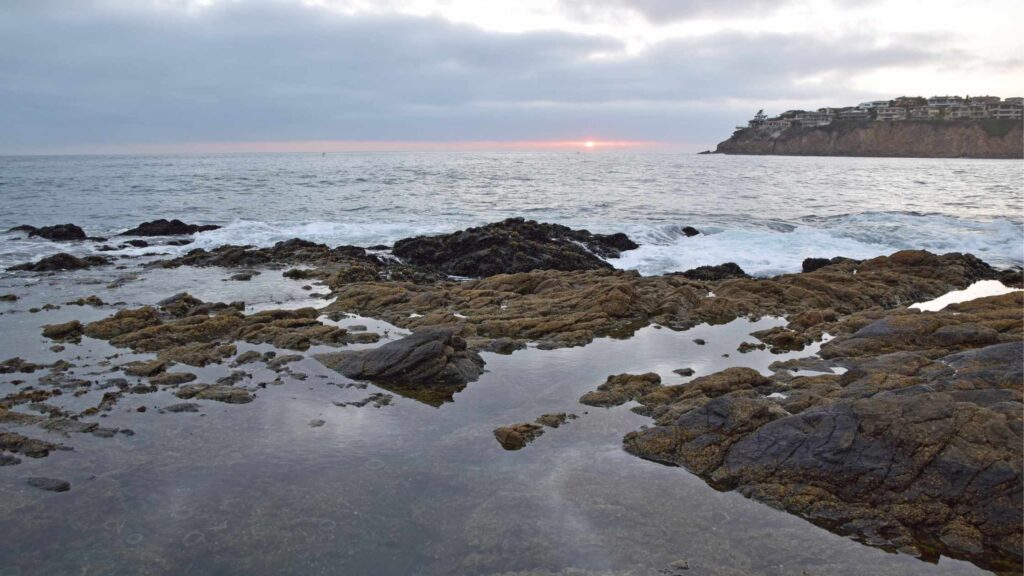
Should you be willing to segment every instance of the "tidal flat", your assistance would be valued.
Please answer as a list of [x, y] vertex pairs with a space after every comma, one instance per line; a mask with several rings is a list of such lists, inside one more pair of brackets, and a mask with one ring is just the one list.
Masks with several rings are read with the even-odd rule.
[[[76, 271], [20, 272], [0, 279], [0, 319], [7, 361], [0, 383], [4, 401], [0, 430], [43, 444], [44, 457], [29, 444], [5, 443], [14, 464], [0, 467], [0, 514], [9, 530], [0, 544], [3, 574], [97, 573], [494, 574], [976, 574], [1013, 564], [994, 535], [945, 537], [896, 528], [930, 526], [922, 519], [859, 516], [825, 527], [819, 512], [794, 509], [795, 491], [776, 495], [718, 481], [700, 467], [713, 444], [726, 450], [767, 425], [846, 405], [851, 389], [878, 400], [945, 383], [942, 365], [954, 349], [971, 351], [1020, 342], [1019, 292], [998, 296], [985, 307], [923, 314], [904, 307], [990, 276], [1013, 283], [1016, 274], [999, 272], [969, 257], [915, 252], [865, 262], [840, 260], [811, 263], [809, 272], [759, 281], [726, 268], [653, 278], [607, 270], [598, 259], [570, 260], [579, 270], [529, 270], [466, 282], [437, 277], [429, 262], [417, 265], [295, 243], [274, 253], [240, 249], [212, 251], [236, 260], [210, 262], [205, 251], [189, 255], [198, 265], [169, 264], [159, 250]], [[421, 394], [423, 384], [348, 378], [318, 360], [324, 355], [373, 351], [398, 344], [432, 325], [446, 326], [458, 335], [421, 361], [440, 375], [454, 357], [478, 355], [483, 373], [435, 394]], [[999, 371], [988, 395], [956, 398], [956, 405], [1008, 418], [1021, 396], [1014, 366], [988, 366], [1009, 371], [1010, 385], [1002, 389]], [[504, 449], [494, 430], [563, 412], [567, 417], [514, 451]], [[612, 401], [580, 403], [616, 374], [651, 374], [649, 384]], [[710, 406], [728, 406], [750, 429], [722, 427], [709, 436], [685, 420], [688, 414], [709, 423]], [[494, 253], [443, 256], [450, 261], [498, 265], [521, 254], [500, 241]], [[29, 482], [30, 477], [62, 480], [70, 489], [56, 493]], [[959, 517], [954, 504], [940, 498], [932, 512]], [[561, 263], [568, 243], [556, 243], [554, 260]], [[895, 377], [865, 385], [881, 369]], [[143, 325], [122, 321], [141, 309]], [[879, 322], [898, 329], [863, 331]], [[658, 440], [667, 430], [677, 445]], [[880, 369], [865, 362], [885, 357]]]

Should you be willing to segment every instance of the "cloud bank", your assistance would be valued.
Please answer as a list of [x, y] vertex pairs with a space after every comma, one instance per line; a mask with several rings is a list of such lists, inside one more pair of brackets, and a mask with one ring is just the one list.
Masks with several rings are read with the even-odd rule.
[[[612, 139], [673, 142], [706, 147], [728, 136], [732, 126], [758, 107], [843, 102], [875, 94], [855, 88], [846, 80], [879, 69], [928, 65], [949, 56], [939, 36], [922, 34], [880, 41], [858, 32], [829, 38], [819, 34], [727, 30], [662, 40], [638, 52], [629, 52], [620, 38], [557, 29], [502, 34], [435, 15], [417, 16], [393, 12], [344, 12], [321, 6], [285, 1], [220, 2], [205, 6], [186, 3], [139, 4], [108, 1], [15, 0], [0, 16], [0, 153], [67, 147], [214, 141], [361, 140], [419, 141]], [[712, 11], [744, 11], [760, 7], [758, 0], [682, 3], [653, 0], [607, 0], [603, 3], [637, 10], [647, 18], [673, 21]]]

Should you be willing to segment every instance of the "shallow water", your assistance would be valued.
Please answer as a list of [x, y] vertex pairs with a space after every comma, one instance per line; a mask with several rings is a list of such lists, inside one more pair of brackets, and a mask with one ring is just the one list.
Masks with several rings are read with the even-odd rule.
[[[495, 574], [534, 570], [549, 573], [650, 574], [678, 560], [688, 561], [692, 574], [978, 574], [978, 568], [944, 558], [937, 564], [870, 548], [733, 493], [719, 493], [685, 471], [637, 459], [620, 448], [623, 435], [650, 422], [623, 406], [604, 410], [580, 405], [576, 399], [613, 373], [656, 371], [666, 384], [685, 381], [671, 370], [691, 366], [698, 376], [729, 366], [751, 366], [763, 371], [774, 360], [807, 355], [814, 350], [777, 356], [762, 350], [740, 355], [735, 348], [750, 332], [782, 322], [767, 318], [675, 332], [648, 326], [627, 340], [600, 339], [585, 347], [546, 351], [528, 348], [507, 356], [484, 354], [488, 372], [439, 408], [398, 396], [390, 407], [338, 407], [334, 401], [354, 401], [380, 389], [339, 388], [348, 381], [308, 357], [293, 366], [310, 378], [257, 390], [257, 400], [243, 406], [201, 401], [201, 413], [159, 413], [157, 408], [181, 401], [166, 392], [125, 396], [101, 424], [135, 430], [132, 437], [101, 438], [80, 434], [65, 438], [32, 427], [20, 430], [31, 436], [62, 441], [75, 449], [0, 469], [1, 574]], [[31, 361], [56, 359], [38, 333], [41, 325], [71, 318], [97, 318], [113, 310], [71, 307], [31, 315], [26, 307], [94, 293], [85, 272], [76, 284], [62, 283], [63, 293], [29, 290], [9, 277], [2, 288], [24, 294], [24, 300], [0, 308], [0, 335]], [[129, 304], [150, 303], [193, 283], [212, 292], [198, 295], [233, 300], [270, 290], [286, 306], [301, 304], [307, 293], [275, 272], [265, 271], [258, 283], [218, 282], [226, 271], [162, 270], [116, 289], [115, 294]], [[580, 417], [546, 433], [520, 452], [504, 452], [492, 436], [492, 429], [561, 410]], [[98, 380], [118, 375], [95, 365], [102, 358], [123, 351], [87, 337], [61, 355], [75, 359], [77, 376]], [[25, 476], [61, 477], [73, 483], [70, 493], [52, 494], [25, 485]], [[81, 408], [99, 402], [100, 390], [79, 398], [64, 395], [53, 403]], [[192, 370], [207, 382], [229, 370], [225, 365]], [[10, 380], [40, 375], [0, 376], [0, 394], [12, 391]], [[251, 383], [272, 380], [277, 374], [255, 368]], [[365, 319], [350, 318], [341, 322], [386, 327]], [[240, 344], [239, 351], [270, 347]]]
[[[224, 229], [198, 235], [196, 245], [171, 249], [178, 252], [228, 243], [266, 245], [296, 236], [330, 244], [375, 245], [418, 234], [447, 232], [516, 215], [604, 232], [625, 231], [643, 245], [613, 264], [651, 274], [735, 261], [749, 273], [766, 275], [799, 270], [803, 258], [841, 256], [864, 259], [906, 248], [971, 252], [999, 267], [1024, 263], [1024, 163], [1018, 161], [942, 159], [811, 158], [664, 154], [611, 151], [580, 154], [552, 152], [458, 153], [374, 153], [177, 156], [0, 157], [0, 231], [19, 224], [78, 223], [92, 235], [106, 236], [158, 217], [224, 225]], [[25, 240], [20, 234], [0, 236], [0, 268], [68, 248], [45, 241]], [[686, 239], [678, 230], [687, 224], [706, 234]], [[91, 251], [93, 242], [71, 249]], [[125, 253], [142, 254], [149, 249], [132, 249]]]

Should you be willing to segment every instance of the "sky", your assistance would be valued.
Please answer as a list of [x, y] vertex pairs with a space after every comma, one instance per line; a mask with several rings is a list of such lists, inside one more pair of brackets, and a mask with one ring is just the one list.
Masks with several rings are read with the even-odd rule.
[[768, 113], [842, 105], [903, 95], [1024, 95], [1024, 3], [1019, 0], [932, 0], [926, 3], [895, 0], [337, 0], [0, 0], [0, 154], [486, 149], [605, 147], [698, 150], [712, 148], [762, 107]]

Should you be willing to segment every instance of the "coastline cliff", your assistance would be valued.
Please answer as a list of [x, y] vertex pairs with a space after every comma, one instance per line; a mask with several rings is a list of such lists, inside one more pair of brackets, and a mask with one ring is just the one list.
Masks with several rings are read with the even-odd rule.
[[811, 127], [792, 126], [778, 130], [745, 128], [736, 131], [729, 139], [718, 144], [714, 153], [758, 155], [968, 158], [1024, 159], [1024, 131], [1020, 120], [985, 119], [974, 121], [907, 121], [889, 122], [865, 120], [834, 122], [828, 125]]

